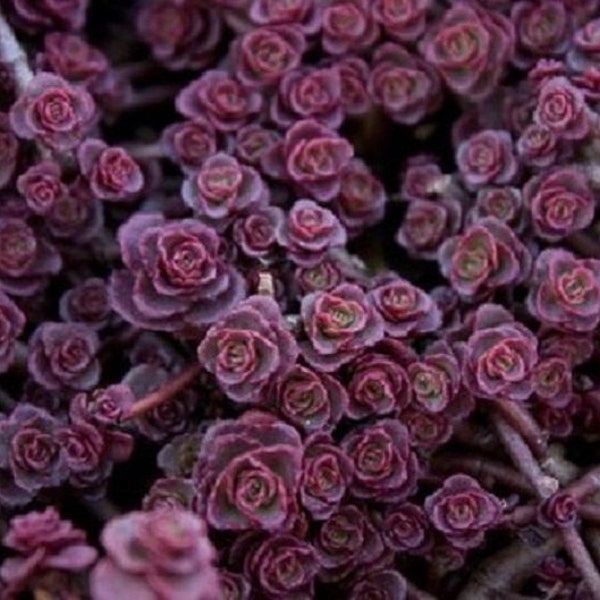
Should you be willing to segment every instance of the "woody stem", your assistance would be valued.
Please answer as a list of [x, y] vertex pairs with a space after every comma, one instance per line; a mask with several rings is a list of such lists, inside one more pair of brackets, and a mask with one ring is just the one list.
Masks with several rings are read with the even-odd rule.
[[201, 370], [199, 365], [195, 364], [188, 367], [157, 390], [136, 401], [122, 416], [121, 421], [127, 421], [138, 417], [150, 411], [163, 403], [168, 401], [176, 395], [187, 388], [198, 375]]
[[[543, 500], [547, 499], [559, 489], [560, 485], [558, 480], [545, 474], [542, 470], [528, 445], [523, 440], [519, 433], [510, 426], [502, 417], [498, 417], [494, 423], [500, 439], [508, 453], [517, 467], [533, 485], [539, 498]], [[589, 553], [576, 527], [572, 525], [560, 529], [563, 545], [585, 581], [595, 600], [600, 600], [600, 574]]]

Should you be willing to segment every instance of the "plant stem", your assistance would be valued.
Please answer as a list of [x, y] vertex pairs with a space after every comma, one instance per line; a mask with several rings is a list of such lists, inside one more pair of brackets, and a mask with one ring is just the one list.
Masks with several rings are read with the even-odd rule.
[[41, 562], [44, 560], [47, 550], [39, 545], [27, 558], [19, 569], [19, 576], [7, 582], [6, 586], [2, 590], [3, 593], [2, 598], [7, 599], [22, 597], [21, 592], [27, 591], [28, 585], [38, 570]]
[[539, 497], [542, 499], [548, 498], [558, 490], [559, 484], [558, 480], [545, 474], [540, 467], [530, 448], [523, 440], [519, 433], [514, 429], [501, 417], [498, 414], [494, 421], [498, 434], [506, 450], [519, 470], [531, 484]]
[[590, 521], [596, 525], [600, 525], [600, 506], [597, 504], [582, 504], [579, 508], [579, 516], [586, 521]]
[[0, 57], [3, 62], [11, 65], [13, 69], [16, 88], [18, 94], [22, 93], [33, 76], [26, 54], [17, 39], [11, 26], [9, 25], [0, 8]]
[[512, 510], [511, 512], [504, 515], [504, 523], [509, 526], [518, 527], [531, 523], [536, 519], [538, 512], [537, 506], [531, 505], [526, 505], [524, 506], [519, 506]]
[[[16, 37], [12, 27], [9, 25], [0, 7], [0, 60], [8, 65], [12, 68], [14, 79], [16, 95], [18, 96], [22, 94], [34, 76], [26, 54]], [[36, 144], [38, 152], [42, 158], [47, 159], [51, 158], [52, 152], [47, 148], [38, 142]]]
[[564, 446], [555, 443], [548, 446], [548, 450], [545, 457], [540, 461], [540, 465], [544, 472], [554, 477], [563, 485], [567, 485], [576, 479], [580, 474], [581, 469], [576, 465], [565, 458], [565, 451]]
[[544, 458], [547, 451], [547, 444], [546, 437], [529, 412], [522, 406], [514, 402], [503, 400], [491, 400], [492, 405], [505, 421], [509, 423], [511, 427], [517, 431], [527, 444], [536, 458]]
[[150, 411], [164, 402], [166, 402], [189, 386], [193, 380], [197, 377], [201, 369], [199, 365], [194, 364], [185, 369], [159, 389], [136, 401], [122, 416], [121, 421], [127, 421], [138, 417]]
[[575, 498], [579, 500], [599, 490], [600, 488], [600, 467], [595, 467], [577, 480], [573, 482], [565, 488], [565, 491]]
[[600, 527], [593, 526], [589, 526], [584, 529], [583, 534], [588, 546], [590, 552], [596, 562], [600, 562]]
[[575, 526], [571, 526], [561, 530], [562, 537], [567, 551], [583, 578], [594, 600], [600, 600], [600, 575], [592, 559]]
[[530, 546], [520, 539], [484, 561], [474, 573], [458, 596], [457, 600], [494, 600], [511, 597], [511, 590], [521, 587], [531, 573], [538, 565], [540, 561], [558, 551], [562, 544], [562, 537], [557, 533], [553, 533], [541, 544], [537, 546]]
[[532, 487], [524, 476], [515, 470], [497, 461], [495, 461], [485, 456], [467, 456], [442, 454], [435, 457], [432, 464], [434, 470], [438, 470], [443, 473], [460, 472], [464, 472], [478, 479], [484, 479], [490, 477], [497, 482], [513, 490], [527, 494], [531, 494], [533, 491]]
[[[518, 468], [531, 482], [541, 500], [546, 499], [558, 490], [560, 485], [558, 480], [544, 474], [532, 453], [519, 434], [505, 421], [501, 417], [497, 417], [494, 422], [500, 438], [508, 452]], [[595, 600], [600, 600], [600, 575], [578, 531], [574, 525], [569, 527], [561, 528], [560, 532], [566, 549], [575, 565], [586, 582]]]
[[589, 521], [596, 525], [600, 525], [600, 505], [591, 503], [587, 503], [580, 506], [578, 512], [582, 519]]

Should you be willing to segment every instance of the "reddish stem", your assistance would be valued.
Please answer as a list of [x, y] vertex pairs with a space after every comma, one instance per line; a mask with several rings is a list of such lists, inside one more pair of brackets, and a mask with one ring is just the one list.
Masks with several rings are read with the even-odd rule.
[[[507, 525], [521, 526], [532, 522], [537, 517], [537, 507], [532, 505], [526, 505], [517, 507], [509, 513], [505, 515], [504, 519]], [[588, 521], [595, 525], [600, 525], [600, 505], [589, 503], [579, 506], [578, 513], [583, 520]]]
[[515, 527], [520, 527], [528, 524], [532, 522], [536, 519], [538, 512], [537, 506], [529, 505], [519, 506], [512, 510], [511, 512], [504, 515], [504, 524]]
[[47, 554], [48, 550], [42, 546], [38, 546], [34, 551], [22, 564], [19, 570], [19, 577], [13, 578], [3, 589], [3, 594], [2, 598], [16, 598], [19, 592], [25, 592], [29, 583], [33, 578]]
[[581, 518], [587, 521], [590, 521], [596, 525], [600, 525], [600, 505], [587, 503], [580, 506], [578, 512]]
[[194, 364], [188, 367], [157, 390], [136, 401], [122, 416], [121, 421], [124, 421], [136, 418], [150, 411], [161, 404], [169, 400], [189, 386], [193, 380], [197, 377], [201, 370], [199, 365]]
[[579, 500], [599, 490], [600, 490], [600, 467], [596, 467], [589, 471], [577, 480], [566, 487], [564, 491]]

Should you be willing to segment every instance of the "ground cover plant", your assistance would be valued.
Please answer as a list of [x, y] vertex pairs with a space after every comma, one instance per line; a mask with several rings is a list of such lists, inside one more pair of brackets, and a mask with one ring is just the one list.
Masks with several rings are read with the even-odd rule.
[[336, 597], [354, 600], [512, 599], [581, 600], [600, 599], [600, 221], [600, 1], [592, 0], [0, 0], [0, 598], [4, 600], [305, 600]]

